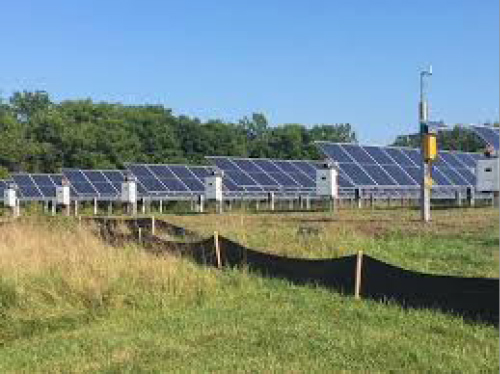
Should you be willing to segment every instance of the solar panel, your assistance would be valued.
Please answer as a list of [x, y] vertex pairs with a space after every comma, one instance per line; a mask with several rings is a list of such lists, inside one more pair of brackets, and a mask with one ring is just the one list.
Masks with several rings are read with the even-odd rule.
[[205, 177], [211, 175], [212, 167], [204, 166], [192, 166], [164, 164], [151, 164], [129, 163], [127, 166], [128, 170], [136, 177], [138, 182], [142, 187], [146, 195], [165, 198], [174, 197], [188, 197], [203, 194], [205, 191]]
[[489, 145], [493, 146], [495, 150], [499, 151], [500, 145], [500, 135], [499, 128], [483, 126], [471, 126], [472, 130], [483, 140]]
[[[352, 182], [353, 186], [367, 189], [374, 188], [385, 191], [418, 189], [422, 178], [421, 159], [421, 154], [419, 149], [388, 147], [364, 146], [353, 144], [322, 142], [317, 142], [318, 148], [329, 158], [339, 164], [339, 176]], [[471, 187], [475, 185], [475, 177], [474, 170], [477, 159], [482, 156], [460, 152], [440, 151], [437, 160], [433, 164], [432, 176], [435, 190], [440, 190], [439, 194], [446, 193], [450, 194], [453, 189]]]
[[18, 187], [18, 192], [20, 200], [37, 201], [46, 201], [55, 199], [56, 195], [56, 187], [62, 184], [62, 174], [20, 173], [14, 173], [12, 176], [13, 181]]
[[[125, 179], [124, 171], [118, 170], [87, 170], [66, 168], [61, 171], [68, 180], [72, 189], [72, 195], [77, 197], [80, 200], [91, 200], [95, 199], [105, 201], [111, 201], [119, 199], [121, 195], [121, 187], [122, 183]], [[138, 195], [144, 194], [144, 189], [138, 182]]]
[[4, 196], [4, 192], [7, 188], [9, 183], [11, 183], [11, 181], [5, 180], [0, 180], [0, 197], [2, 200], [3, 201]]
[[[205, 157], [215, 164], [217, 168], [224, 171], [224, 183], [226, 188], [226, 192], [253, 195], [265, 194], [273, 192], [279, 195], [301, 194], [308, 195], [315, 194], [316, 190], [316, 171], [318, 167], [314, 161], [296, 160], [286, 160], [255, 158], [246, 158], [215, 156]], [[349, 184], [348, 180], [343, 183]]]

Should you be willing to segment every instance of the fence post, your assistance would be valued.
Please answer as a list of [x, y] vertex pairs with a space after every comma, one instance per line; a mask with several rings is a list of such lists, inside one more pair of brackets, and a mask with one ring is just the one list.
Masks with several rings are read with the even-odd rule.
[[219, 238], [218, 233], [216, 230], [214, 233], [214, 240], [216, 256], [217, 267], [220, 269], [222, 267], [220, 251]]
[[357, 254], [356, 268], [355, 279], [355, 299], [359, 299], [360, 298], [361, 280], [362, 271], [363, 253], [362, 251], [358, 251]]

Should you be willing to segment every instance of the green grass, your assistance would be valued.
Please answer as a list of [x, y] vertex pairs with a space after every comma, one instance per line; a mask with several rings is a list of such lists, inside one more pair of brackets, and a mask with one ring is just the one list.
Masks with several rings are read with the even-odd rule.
[[157, 300], [146, 300], [133, 307], [108, 310], [90, 318], [80, 317], [79, 322], [61, 322], [37, 331], [32, 335], [12, 340], [0, 350], [0, 371], [77, 372], [93, 371], [112, 372], [170, 371], [181, 372], [322, 372], [334, 370], [363, 370], [373, 372], [462, 372], [466, 373], [498, 371], [497, 351], [498, 347], [497, 330], [486, 326], [470, 325], [460, 319], [428, 311], [405, 311], [396, 306], [364, 301], [339, 296], [320, 289], [292, 286], [281, 281], [265, 280], [230, 271], [220, 275], [219, 289], [196, 300], [182, 301], [172, 306], [159, 306]]
[[[295, 286], [280, 280], [265, 279], [244, 270], [228, 269], [221, 271], [200, 267], [184, 259], [148, 256], [136, 248], [111, 249], [68, 222], [22, 224], [14, 231], [0, 227], [0, 372], [117, 372], [280, 372], [284, 373], [337, 372], [405, 372], [468, 373], [499, 372], [498, 329], [491, 326], [467, 322], [460, 317], [429, 310], [406, 310], [396, 305], [356, 299], [320, 288]], [[362, 249], [378, 258], [414, 269], [442, 273], [488, 276], [498, 275], [498, 212], [486, 209], [435, 212], [433, 226], [419, 225], [412, 211], [341, 211], [337, 217], [321, 214], [167, 216], [169, 220], [209, 234], [216, 229], [251, 246], [278, 253], [307, 257], [330, 257]], [[301, 237], [295, 233], [303, 225], [322, 229], [320, 235]]]
[[[419, 212], [414, 210], [340, 210], [337, 214], [321, 213], [302, 213], [249, 215], [239, 214], [183, 216], [163, 216], [166, 220], [209, 235], [216, 231], [252, 248], [293, 257], [312, 258], [329, 258], [352, 254], [360, 250], [381, 260], [413, 270], [441, 274], [498, 278], [499, 256], [499, 231], [498, 210], [487, 208], [442, 210], [433, 212], [433, 223], [425, 224], [419, 221]], [[298, 232], [301, 227], [318, 229], [319, 234], [302, 235]]]

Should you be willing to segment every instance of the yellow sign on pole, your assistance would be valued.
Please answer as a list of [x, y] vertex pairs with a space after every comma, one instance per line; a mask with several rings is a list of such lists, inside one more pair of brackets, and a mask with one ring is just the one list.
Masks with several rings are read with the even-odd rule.
[[428, 134], [424, 134], [422, 147], [425, 161], [431, 161], [436, 159], [437, 157], [437, 143], [436, 134], [430, 133], [426, 133]]

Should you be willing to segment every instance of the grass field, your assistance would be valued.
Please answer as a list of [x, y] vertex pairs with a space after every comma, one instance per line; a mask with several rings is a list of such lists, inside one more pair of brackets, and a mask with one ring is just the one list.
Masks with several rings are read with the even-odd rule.
[[[149, 256], [136, 247], [110, 248], [84, 229], [66, 221], [32, 221], [0, 226], [0, 372], [295, 372], [300, 373], [341, 371], [354, 372], [499, 372], [498, 330], [490, 326], [465, 322], [461, 318], [429, 310], [405, 310], [396, 305], [354, 299], [319, 288], [294, 286], [284, 281], [261, 278], [245, 271], [206, 269], [179, 258]], [[420, 224], [417, 211], [395, 209], [391, 210], [341, 210], [335, 215], [324, 213], [246, 214], [164, 216], [169, 221], [208, 234], [216, 230], [253, 248], [298, 257], [333, 257], [361, 250], [388, 262], [414, 270], [460, 275], [498, 277], [498, 211], [491, 209], [442, 210], [434, 212], [432, 225]]]

